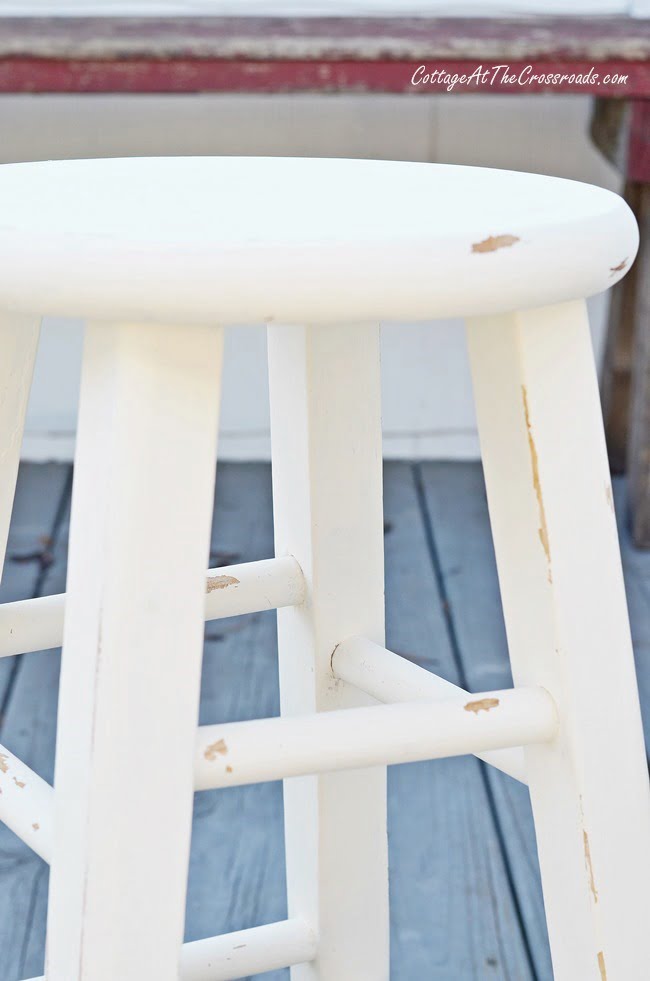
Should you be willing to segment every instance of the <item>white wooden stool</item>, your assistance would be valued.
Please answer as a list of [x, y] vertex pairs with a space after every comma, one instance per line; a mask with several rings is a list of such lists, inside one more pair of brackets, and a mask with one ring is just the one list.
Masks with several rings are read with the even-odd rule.
[[[67, 595], [10, 604], [0, 610], [1, 654], [63, 646], [55, 791], [7, 751], [0, 755], [0, 816], [51, 864], [46, 977], [53, 981], [217, 981], [292, 965], [293, 981], [386, 981], [389, 975], [385, 764], [472, 753], [530, 785], [555, 973], [559, 981], [640, 981], [647, 976], [646, 938], [650, 921], [650, 797], [613, 506], [584, 298], [617, 282], [634, 259], [638, 231], [623, 200], [595, 186], [524, 174], [423, 164], [333, 160], [200, 158], [88, 161], [13, 165], [0, 168], [1, 453], [0, 544], [5, 548], [26, 403], [41, 313], [87, 318], [73, 499]], [[466, 316], [481, 442], [515, 689], [471, 695], [384, 649], [379, 322]], [[182, 946], [193, 791], [289, 777], [284, 787], [289, 920]], [[218, 324], [268, 323], [276, 558], [206, 573], [215, 471], [222, 331]], [[204, 620], [278, 607], [282, 718], [197, 727]]]

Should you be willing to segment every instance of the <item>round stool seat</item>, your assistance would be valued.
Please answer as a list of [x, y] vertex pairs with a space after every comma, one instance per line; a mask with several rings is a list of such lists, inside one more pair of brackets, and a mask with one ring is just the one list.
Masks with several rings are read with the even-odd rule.
[[192, 323], [328, 323], [409, 320], [503, 312], [584, 297], [608, 288], [624, 274], [636, 254], [638, 239], [635, 221], [623, 199], [607, 190], [573, 181], [513, 172], [432, 164], [332, 159], [200, 157], [115, 159], [6, 165], [0, 168], [0, 307], [12, 311], [76, 316], [104, 320]]

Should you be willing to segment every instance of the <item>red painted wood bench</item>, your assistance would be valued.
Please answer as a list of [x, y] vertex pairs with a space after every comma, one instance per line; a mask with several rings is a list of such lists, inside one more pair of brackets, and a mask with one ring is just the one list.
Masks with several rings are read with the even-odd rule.
[[[300, 17], [46, 18], [0, 18], [0, 93], [28, 93], [365, 92], [417, 94], [445, 93], [444, 75], [471, 75], [480, 64], [489, 74], [453, 88], [452, 94], [586, 93], [597, 98], [593, 133], [598, 146], [618, 163], [627, 179], [625, 193], [642, 227], [642, 245], [634, 272], [624, 280], [613, 298], [603, 379], [603, 403], [613, 469], [629, 469], [632, 529], [637, 543], [650, 547], [650, 21], [625, 17], [496, 19], [492, 18], [326, 18]], [[421, 66], [418, 85], [412, 84], [413, 75]], [[435, 82], [422, 79], [437, 70]], [[508, 72], [492, 68], [507, 64]]]

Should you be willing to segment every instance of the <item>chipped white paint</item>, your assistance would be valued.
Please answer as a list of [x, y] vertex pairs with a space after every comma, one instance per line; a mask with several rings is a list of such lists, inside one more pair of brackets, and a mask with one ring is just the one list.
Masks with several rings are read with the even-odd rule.
[[[592, 101], [588, 96], [553, 98], [509, 94], [508, 98], [479, 94], [450, 99], [447, 95], [410, 99], [401, 96], [345, 94], [330, 96], [204, 95], [182, 98], [166, 95], [79, 97], [74, 96], [4, 97], [0, 100], [1, 157], [3, 161], [77, 157], [201, 154], [321, 155], [370, 159], [425, 160], [526, 170], [598, 184], [614, 191], [621, 189], [620, 175], [603, 159], [588, 138]], [[479, 454], [462, 323], [443, 321], [435, 324], [395, 325], [382, 330], [382, 403], [385, 458], [477, 459]], [[82, 330], [77, 322], [45, 319], [26, 424], [23, 457], [32, 460], [73, 459]], [[258, 326], [246, 330], [226, 329], [224, 382], [219, 443], [220, 459], [270, 460], [265, 329]], [[606, 327], [607, 295], [590, 300], [590, 323], [600, 352]]]
[[[553, 701], [544, 688], [523, 688], [470, 695], [463, 693], [442, 698], [321, 712], [297, 717], [281, 717], [200, 727], [195, 754], [195, 790], [204, 790], [320, 773], [468, 754], [553, 740], [557, 732], [557, 712]], [[220, 753], [211, 752], [216, 740], [221, 746]]]
[[[299, 565], [291, 556], [276, 558], [207, 570], [208, 589], [205, 600], [204, 615], [206, 621], [300, 604], [304, 597], [304, 582]], [[62, 645], [66, 597], [64, 593], [0, 604], [0, 657], [55, 648]], [[222, 588], [209, 589], [209, 580], [222, 580]], [[224, 584], [224, 579], [233, 581]]]
[[205, 581], [214, 486], [221, 337], [220, 329], [92, 324], [87, 330], [72, 511], [55, 776], [55, 832], [50, 885], [46, 974], [49, 981], [131, 981], [178, 981], [178, 955], [182, 941], [193, 793], [191, 763], [197, 721], [203, 639]]
[[[293, 554], [303, 570], [307, 589], [304, 605], [278, 611], [281, 710], [284, 716], [296, 716], [369, 703], [366, 695], [335, 681], [331, 668], [331, 653], [342, 638], [359, 632], [378, 643], [384, 642], [382, 477], [378, 327], [340, 326], [316, 327], [287, 326], [268, 328], [276, 555]], [[316, 965], [294, 968], [291, 981], [359, 981], [360, 977], [389, 981], [389, 937], [385, 767], [285, 781], [284, 799], [289, 915], [304, 917], [320, 935]]]
[[[612, 286], [626, 271], [610, 272], [625, 257], [631, 264], [639, 244], [635, 219], [622, 198], [600, 187], [562, 179], [501, 170], [396, 161], [266, 157], [160, 157], [8, 164], [0, 170], [0, 261], [3, 277], [0, 299], [10, 309], [80, 317], [101, 313], [102, 318], [197, 324], [293, 324], [380, 323], [487, 314], [589, 296]], [[471, 249], [491, 237], [518, 241], [485, 254]], [[108, 188], [119, 189], [119, 208]], [[179, 267], [179, 255], [192, 258]]]
[[52, 834], [54, 797], [52, 787], [37, 774], [16, 757], [5, 747], [0, 744], [0, 819], [34, 851], [47, 862], [51, 860], [52, 846]]
[[[15, 360], [26, 378], [34, 339], [32, 313], [89, 316], [74, 491], [59, 719], [47, 968], [47, 981], [178, 981], [194, 779], [199, 788], [289, 777], [284, 786], [289, 916], [307, 927], [310, 960], [292, 967], [292, 981], [389, 981], [385, 763], [525, 746], [557, 981], [644, 976], [650, 870], [650, 803], [627, 619], [596, 384], [583, 299], [625, 275], [639, 241], [631, 212], [615, 194], [581, 184], [501, 171], [371, 161], [179, 158], [36, 164], [0, 168], [0, 306], [24, 311], [33, 331]], [[385, 679], [355, 686], [332, 673], [332, 655], [346, 637], [365, 636], [384, 659], [380, 393], [378, 322], [474, 314], [469, 330], [485, 470], [516, 689], [422, 701], [423, 680], [390, 660]], [[222, 323], [283, 322], [268, 329], [277, 563], [261, 567], [213, 570], [205, 579], [214, 471]], [[278, 613], [282, 718], [206, 727], [196, 732], [203, 618], [282, 605]], [[63, 599], [42, 605], [49, 637], [59, 636]], [[364, 689], [388, 692], [391, 705], [372, 705]], [[17, 774], [15, 795], [28, 788]], [[416, 699], [396, 699], [407, 688]]]
[[[205, 619], [210, 620], [290, 606], [298, 605], [304, 600], [304, 581], [300, 567], [296, 560], [289, 556], [208, 570], [208, 589], [205, 601]], [[219, 585], [216, 581], [223, 578], [234, 581]]]
[[0, 472], [2, 476], [0, 483], [0, 579], [3, 570], [22, 443], [26, 412], [30, 391], [40, 329], [40, 316], [0, 313]]
[[500, 317], [477, 319], [469, 323], [469, 341], [490, 514], [515, 685], [543, 685], [557, 702], [561, 729], [555, 743], [526, 749], [526, 768], [531, 795], [556, 981], [642, 978], [647, 972], [647, 934], [650, 915], [650, 795], [615, 519], [604, 488], [610, 485], [596, 377], [584, 303], [577, 302]]
[[[337, 646], [332, 659], [332, 666], [335, 676], [367, 693], [380, 702], [395, 703], [453, 695], [471, 696], [458, 686], [390, 651], [362, 637], [352, 637]], [[524, 759], [522, 749], [518, 747], [476, 753], [478, 757], [522, 782], [526, 782]]]

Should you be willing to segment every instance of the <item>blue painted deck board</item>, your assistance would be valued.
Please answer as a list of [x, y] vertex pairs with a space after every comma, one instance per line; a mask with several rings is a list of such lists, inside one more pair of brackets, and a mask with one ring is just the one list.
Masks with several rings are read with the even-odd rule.
[[[389, 839], [391, 863], [392, 981], [550, 981], [551, 973], [528, 794], [520, 785], [472, 758], [391, 767], [389, 774]], [[511, 684], [480, 465], [390, 463], [385, 470], [387, 643], [391, 648], [451, 680], [477, 691]], [[191, 939], [270, 921], [286, 916], [281, 787], [278, 783], [196, 794], [185, 937]], [[205, 723], [277, 714], [279, 705], [274, 613], [268, 613], [207, 623], [200, 718]], [[70, 469], [60, 464], [22, 467], [0, 602], [64, 590], [70, 484]], [[48, 869], [10, 832], [0, 825], [0, 981], [19, 981], [42, 973]], [[54, 651], [0, 661], [0, 739], [47, 779], [52, 780], [59, 654]], [[211, 565], [254, 560], [272, 555], [272, 520], [269, 467], [261, 464], [225, 464], [219, 469]], [[650, 554], [633, 550], [621, 519], [622, 551], [647, 736], [650, 732]], [[614, 488], [619, 516], [624, 511], [624, 485], [619, 481]], [[264, 974], [265, 981], [287, 981], [287, 970]]]

